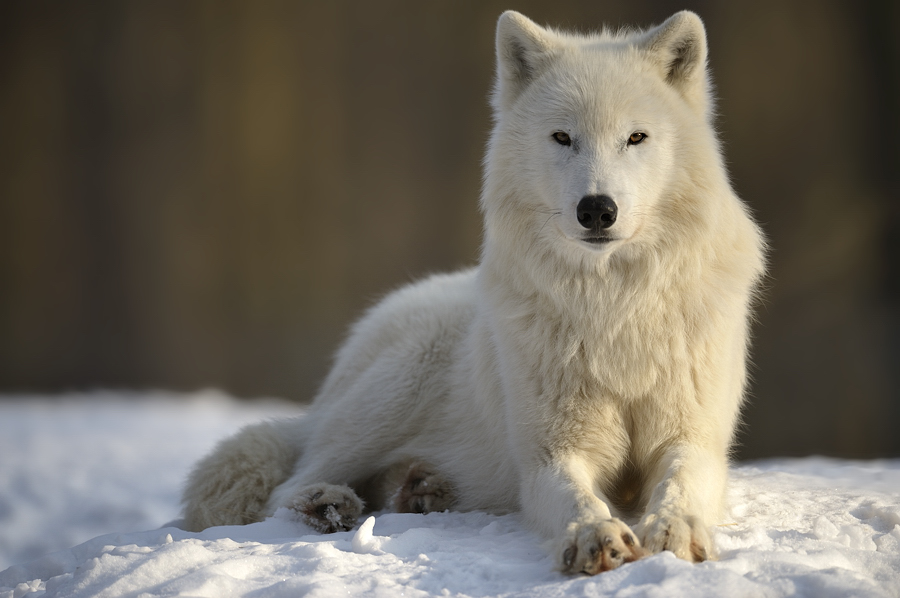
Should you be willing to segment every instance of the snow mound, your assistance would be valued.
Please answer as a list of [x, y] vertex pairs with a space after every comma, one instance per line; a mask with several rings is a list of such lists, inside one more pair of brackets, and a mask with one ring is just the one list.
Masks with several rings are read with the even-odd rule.
[[[720, 560], [691, 565], [665, 552], [594, 577], [557, 574], [541, 540], [527, 530], [516, 515], [494, 516], [483, 513], [375, 514], [350, 531], [321, 536], [283, 511], [261, 523], [188, 533], [172, 525], [146, 532], [129, 529], [116, 514], [109, 518], [120, 530], [0, 571], [0, 598], [38, 597], [175, 596], [472, 596], [749, 597], [806, 596], [819, 598], [900, 596], [900, 460], [856, 462], [813, 458], [751, 462], [733, 468], [730, 489], [731, 518], [714, 530]], [[106, 508], [117, 514], [122, 503], [132, 504], [134, 525], [177, 514], [178, 488], [188, 467], [219, 438], [251, 418], [288, 412], [284, 406], [246, 407], [219, 397], [195, 396], [176, 402], [173, 397], [115, 403], [86, 396], [68, 400], [62, 414], [47, 401], [0, 402], [0, 474], [13, 471], [15, 483], [0, 490], [0, 536], [8, 546], [24, 542], [49, 547], [54, 525], [69, 530], [97, 526], [93, 512]], [[33, 442], [26, 428], [50, 423], [59, 417], [57, 448]], [[11, 442], [26, 442], [28, 451], [10, 455]], [[28, 531], [6, 512], [22, 514], [32, 527]], [[66, 492], [76, 492], [76, 508], [66, 502]], [[27, 431], [9, 441], [9, 433], [24, 427]]]

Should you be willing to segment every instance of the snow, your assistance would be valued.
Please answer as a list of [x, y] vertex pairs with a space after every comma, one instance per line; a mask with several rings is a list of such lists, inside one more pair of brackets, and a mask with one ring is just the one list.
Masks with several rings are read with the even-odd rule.
[[190, 466], [222, 437], [255, 420], [296, 413], [298, 408], [280, 402], [242, 403], [212, 391], [192, 394], [106, 392], [56, 397], [4, 397], [0, 409], [0, 569], [0, 598], [106, 596], [452, 596], [778, 597], [900, 596], [900, 460], [848, 461], [819, 458], [766, 460], [734, 466], [730, 482], [730, 518], [714, 530], [720, 560], [693, 565], [664, 552], [594, 577], [568, 577], [555, 572], [543, 542], [524, 527], [517, 515], [495, 516], [484, 513], [378, 514], [363, 519], [354, 531], [319, 536], [285, 509], [263, 522], [247, 526], [213, 528], [197, 534], [177, 529], [179, 488]]

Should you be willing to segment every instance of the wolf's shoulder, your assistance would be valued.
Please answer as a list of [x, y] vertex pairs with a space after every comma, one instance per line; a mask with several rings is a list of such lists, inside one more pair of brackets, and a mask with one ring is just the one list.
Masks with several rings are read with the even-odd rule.
[[453, 331], [461, 332], [470, 320], [477, 306], [477, 267], [454, 272], [434, 274], [400, 287], [389, 293], [370, 308], [351, 330], [351, 342], [365, 339], [374, 345], [383, 347], [404, 339], [424, 338]]
[[400, 287], [391, 292], [372, 308], [369, 312], [417, 309], [423, 309], [427, 311], [443, 308], [460, 308], [474, 302], [477, 289], [477, 279], [478, 267], [474, 267], [448, 273], [438, 273], [430, 275]]

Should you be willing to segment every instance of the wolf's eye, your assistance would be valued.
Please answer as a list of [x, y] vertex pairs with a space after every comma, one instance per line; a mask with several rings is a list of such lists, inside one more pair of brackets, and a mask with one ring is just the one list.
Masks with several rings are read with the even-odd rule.
[[640, 132], [632, 133], [628, 140], [628, 145], [636, 145], [642, 143], [648, 136], [644, 133]]
[[551, 136], [555, 141], [561, 145], [566, 146], [571, 146], [571, 140], [570, 136], [566, 133], [562, 131], [557, 131]]

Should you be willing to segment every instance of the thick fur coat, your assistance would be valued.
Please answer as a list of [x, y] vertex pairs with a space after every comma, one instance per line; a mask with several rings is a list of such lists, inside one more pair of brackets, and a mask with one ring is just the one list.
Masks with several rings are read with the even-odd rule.
[[542, 28], [516, 12], [506, 12], [499, 19], [496, 42], [497, 78], [493, 100], [495, 123], [487, 154], [482, 199], [486, 235], [478, 268], [432, 277], [390, 294], [356, 324], [312, 406], [299, 418], [253, 425], [220, 444], [190, 475], [184, 496], [186, 528], [257, 521], [285, 506], [322, 532], [352, 528], [363, 509], [519, 511], [531, 527], [548, 539], [561, 571], [596, 573], [663, 549], [694, 562], [715, 556], [709, 530], [723, 515], [729, 453], [744, 393], [750, 305], [763, 265], [763, 236], [730, 186], [713, 125], [704, 26], [695, 14], [681, 11], [653, 30], [580, 36]]

